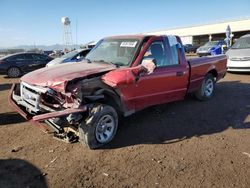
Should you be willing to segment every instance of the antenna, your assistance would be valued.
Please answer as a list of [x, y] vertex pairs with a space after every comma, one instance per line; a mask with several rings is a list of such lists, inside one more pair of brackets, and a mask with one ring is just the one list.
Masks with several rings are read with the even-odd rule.
[[71, 25], [70, 26], [71, 22], [70, 19], [67, 17], [63, 17], [62, 16], [61, 21], [63, 28], [63, 37], [64, 51], [68, 51], [71, 50], [72, 46], [72, 40]]

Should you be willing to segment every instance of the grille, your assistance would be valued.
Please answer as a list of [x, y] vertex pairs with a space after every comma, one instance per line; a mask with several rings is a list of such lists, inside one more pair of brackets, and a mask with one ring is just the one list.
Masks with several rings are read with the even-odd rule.
[[22, 100], [26, 102], [29, 105], [25, 106], [30, 109], [29, 110], [36, 112], [38, 112], [40, 110], [39, 106], [40, 98], [40, 94], [35, 90], [34, 86], [30, 86], [29, 84], [22, 82], [21, 85], [21, 96]]
[[250, 57], [234, 57], [229, 59], [232, 61], [250, 61]]

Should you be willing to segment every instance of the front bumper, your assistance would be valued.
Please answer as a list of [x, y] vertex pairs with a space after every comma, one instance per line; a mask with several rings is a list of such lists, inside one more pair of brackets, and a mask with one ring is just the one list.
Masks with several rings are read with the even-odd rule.
[[196, 53], [199, 55], [197, 56], [206, 56], [211, 55], [211, 52], [205, 51], [200, 51]]
[[227, 71], [238, 72], [250, 72], [250, 61], [233, 61], [229, 59], [228, 58], [227, 67]]
[[14, 84], [13, 84], [10, 91], [9, 92], [8, 101], [11, 107], [16, 111], [23, 117], [33, 125], [37, 126], [45, 132], [48, 132], [49, 129], [44, 124], [40, 124], [46, 120], [53, 118], [60, 117], [71, 114], [75, 113], [79, 113], [87, 111], [87, 107], [86, 105], [76, 109], [75, 108], [71, 108], [60, 111], [48, 112], [43, 114], [35, 115], [31, 114], [26, 110], [24, 109], [27, 108], [23, 105], [21, 104], [25, 101], [22, 101], [19, 95], [15, 93], [16, 89], [16, 85]]

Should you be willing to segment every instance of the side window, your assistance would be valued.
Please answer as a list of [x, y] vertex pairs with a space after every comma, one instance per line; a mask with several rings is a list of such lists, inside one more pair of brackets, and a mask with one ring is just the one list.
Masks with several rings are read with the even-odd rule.
[[73, 60], [77, 60], [78, 57], [80, 57], [80, 60], [83, 56], [81, 51], [80, 53], [78, 53], [70, 59]]
[[31, 54], [33, 59], [36, 60], [45, 60], [46, 58], [46, 56], [38, 54]]
[[25, 59], [26, 60], [33, 60], [32, 54], [26, 54], [24, 55]]
[[88, 54], [90, 50], [85, 50], [80, 53], [80, 57], [84, 57]]
[[177, 45], [172, 45], [171, 47], [170, 45], [170, 49], [172, 54], [172, 60], [170, 64], [172, 65], [176, 65], [179, 64], [178, 51]]
[[83, 51], [79, 53], [72, 58], [72, 60], [77, 60], [77, 57], [81, 57], [79, 58], [81, 59], [86, 56], [89, 51], [87, 50], [83, 50]]
[[154, 58], [156, 61], [156, 66], [159, 67], [167, 66], [168, 65], [168, 61], [166, 60], [168, 60], [165, 46], [164, 47], [164, 42], [162, 41], [156, 41], [152, 43], [144, 55], [144, 58]]
[[17, 55], [11, 58], [11, 60], [19, 61], [24, 60], [25, 60], [25, 56], [22, 54], [18, 54], [20, 55]]

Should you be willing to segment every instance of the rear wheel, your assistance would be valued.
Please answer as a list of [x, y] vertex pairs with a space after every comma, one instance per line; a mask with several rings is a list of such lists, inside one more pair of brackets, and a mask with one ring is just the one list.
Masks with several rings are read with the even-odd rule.
[[80, 124], [79, 129], [80, 137], [80, 141], [85, 144], [91, 149], [99, 148], [100, 147], [110, 142], [114, 137], [116, 133], [118, 125], [118, 116], [116, 111], [112, 106], [101, 104], [96, 104], [90, 110], [89, 116]]
[[207, 74], [204, 79], [201, 86], [197, 92], [195, 92], [195, 94], [196, 98], [202, 101], [208, 100], [213, 97], [214, 93], [215, 85], [215, 80], [213, 75], [211, 74]]
[[20, 76], [21, 74], [21, 70], [17, 67], [10, 67], [7, 72], [7, 75], [12, 78], [16, 78]]

